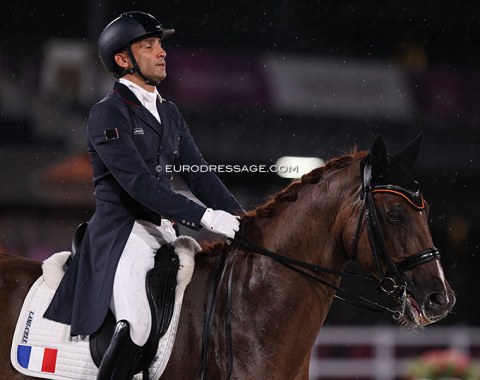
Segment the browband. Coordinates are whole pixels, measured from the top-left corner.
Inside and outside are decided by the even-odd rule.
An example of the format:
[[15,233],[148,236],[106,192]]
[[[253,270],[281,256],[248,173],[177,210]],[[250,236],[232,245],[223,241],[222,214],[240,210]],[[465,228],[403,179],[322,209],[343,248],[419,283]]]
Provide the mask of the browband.
[[413,208],[419,211],[425,209],[426,205],[423,197],[419,190],[412,192],[398,186],[392,185],[380,185],[372,187],[372,193],[384,192],[400,196],[404,198]]

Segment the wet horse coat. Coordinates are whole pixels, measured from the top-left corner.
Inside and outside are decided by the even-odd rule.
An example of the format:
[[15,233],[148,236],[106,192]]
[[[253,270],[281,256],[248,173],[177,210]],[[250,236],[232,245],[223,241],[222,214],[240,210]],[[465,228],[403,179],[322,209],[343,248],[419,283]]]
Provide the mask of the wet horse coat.
[[[329,310],[334,294],[332,289],[314,283],[307,278],[266,257],[255,255],[244,248],[229,252],[235,264],[232,273],[232,304],[233,379],[267,378],[278,379],[308,379],[309,360],[312,347]],[[353,258],[355,235],[362,208],[360,166],[367,152],[355,152],[349,155],[328,162],[325,168],[316,169],[274,196],[270,201],[244,217],[245,235],[248,240],[271,251],[319,266],[340,270]],[[221,253],[231,249],[227,244],[218,244],[208,248],[196,257],[196,269],[186,293],[176,342],[163,379],[196,379],[200,364],[203,326],[211,280]],[[401,197],[394,194],[380,193],[374,196],[386,247],[392,260],[397,263],[434,245],[428,227],[427,209],[416,210]],[[402,319],[412,325],[424,325],[442,319],[453,306],[454,298],[437,259],[405,271],[408,299]],[[2,317],[7,324],[9,335],[29,284],[39,275],[39,265],[23,259],[0,256],[0,300],[9,307]],[[223,281],[218,288],[218,300],[209,337],[209,353],[206,367],[209,378],[220,379],[227,375],[227,338],[225,330],[226,285]],[[397,165],[409,170],[418,152],[418,147],[410,146],[398,156],[387,156],[383,142],[377,139],[371,150],[372,178],[387,178],[388,172]],[[362,222],[356,246],[356,262],[376,274],[376,266],[372,257],[365,224]],[[9,343],[8,338],[1,341],[0,358],[8,360]],[[0,371],[0,377],[15,379],[6,364]],[[327,275],[330,282],[338,284],[339,278]],[[381,268],[386,271],[386,262],[381,262]]]

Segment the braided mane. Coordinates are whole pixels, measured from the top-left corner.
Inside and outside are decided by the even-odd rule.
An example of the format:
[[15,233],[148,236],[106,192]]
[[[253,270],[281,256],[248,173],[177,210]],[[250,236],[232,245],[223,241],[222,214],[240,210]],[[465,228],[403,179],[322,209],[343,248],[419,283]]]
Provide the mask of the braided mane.
[[[269,218],[273,217],[278,206],[285,202],[292,202],[297,201],[298,193],[304,186],[318,183],[323,179],[326,174],[343,168],[349,165],[353,162],[363,158],[369,153],[365,151],[358,151],[355,147],[352,152],[346,155],[332,159],[326,162],[325,166],[317,168],[299,178],[291,183],[284,189],[275,194],[263,204],[259,206],[242,217],[242,221],[247,225],[252,222],[256,218]],[[222,252],[230,250],[230,246],[222,241],[217,240],[209,242],[201,242],[204,253],[212,253],[220,247]]]
[[284,189],[272,196],[267,202],[248,213],[243,218],[243,220],[248,221],[257,217],[264,218],[270,218],[275,215],[275,211],[278,205],[285,202],[294,202],[297,198],[299,190],[305,186],[305,185],[318,183],[329,172],[343,168],[347,166],[353,162],[366,156],[368,152],[362,151],[357,151],[356,147],[352,152],[346,155],[329,160],[323,167],[319,167],[304,175],[301,178],[294,181]]

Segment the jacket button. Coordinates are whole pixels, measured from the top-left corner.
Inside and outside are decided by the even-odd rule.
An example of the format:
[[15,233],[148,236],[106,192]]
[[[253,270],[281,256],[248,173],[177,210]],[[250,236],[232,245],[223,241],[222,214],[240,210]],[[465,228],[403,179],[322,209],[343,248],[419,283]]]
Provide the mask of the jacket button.
[[162,171],[162,166],[160,165],[156,165],[155,170],[157,173],[163,172]]

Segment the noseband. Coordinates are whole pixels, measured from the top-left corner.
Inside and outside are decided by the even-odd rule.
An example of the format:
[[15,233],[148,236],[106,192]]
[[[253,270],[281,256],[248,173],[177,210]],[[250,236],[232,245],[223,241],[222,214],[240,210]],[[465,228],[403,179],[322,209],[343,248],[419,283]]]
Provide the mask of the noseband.
[[[425,202],[419,190],[413,192],[394,185],[382,185],[372,186],[372,169],[368,158],[364,164],[362,180],[361,198],[365,201],[359,217],[352,247],[353,251],[352,256],[353,261],[356,261],[358,242],[364,214],[367,230],[368,238],[381,290],[389,294],[398,293],[400,298],[401,303],[404,307],[406,300],[406,293],[407,281],[403,273],[431,261],[440,259],[440,253],[437,248],[431,247],[416,253],[397,263],[394,263],[391,256],[388,252],[380,225],[373,197],[373,193],[390,193],[403,197],[411,207],[418,211],[425,209]],[[382,257],[387,266],[387,272],[383,273],[380,268],[380,259]]]

